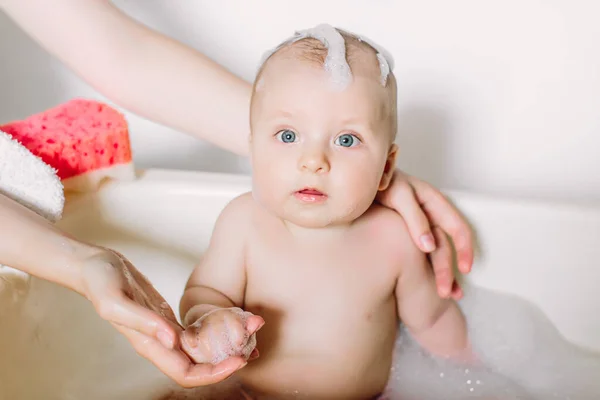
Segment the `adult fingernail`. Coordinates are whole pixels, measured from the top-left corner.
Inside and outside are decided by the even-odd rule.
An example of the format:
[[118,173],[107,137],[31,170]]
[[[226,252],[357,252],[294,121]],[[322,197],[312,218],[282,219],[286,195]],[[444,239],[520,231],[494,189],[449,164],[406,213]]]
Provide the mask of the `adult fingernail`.
[[161,344],[168,349],[172,349],[174,345],[174,342],[170,334],[164,331],[160,331],[157,333],[157,337]]
[[424,250],[425,251],[429,252],[434,250],[435,248],[435,243],[432,233],[427,233],[429,234],[423,234],[420,238],[421,243]]
[[466,273],[470,272],[470,264],[467,262],[464,261],[459,264],[459,270],[464,273]]

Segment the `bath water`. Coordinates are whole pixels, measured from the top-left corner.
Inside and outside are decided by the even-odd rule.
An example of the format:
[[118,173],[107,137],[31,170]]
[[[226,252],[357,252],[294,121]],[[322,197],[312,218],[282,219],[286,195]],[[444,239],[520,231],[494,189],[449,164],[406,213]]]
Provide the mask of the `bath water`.
[[460,366],[445,360],[435,359],[425,354],[405,330],[401,330],[395,351],[395,360],[388,387],[390,399],[415,400],[460,400],[464,399],[531,400],[590,400],[600,398],[600,354],[584,350],[567,342],[539,309],[532,304],[516,297],[476,288],[467,288],[465,296],[460,303],[469,323],[472,342],[484,366],[476,367]]
[[[385,396],[391,400],[566,400],[592,400],[600,398],[600,354],[584,350],[565,341],[553,325],[537,307],[519,298],[482,289],[470,287],[460,304],[467,318],[474,347],[481,358],[481,366],[466,366],[428,356],[411,337],[403,326],[400,331],[394,352],[394,362]],[[215,399],[220,398],[204,389],[187,390],[174,399]]]
[[[403,329],[399,335],[387,393],[390,399],[411,400],[461,400],[465,399],[530,400],[590,400],[600,398],[600,355],[585,351],[567,343],[539,310],[529,303],[517,298],[480,289],[466,288],[465,298],[460,304],[467,317],[474,345],[485,367],[465,367],[427,356]],[[22,303],[4,304],[0,310],[0,399],[43,398],[47,400],[99,399],[155,400],[170,390],[169,381],[154,367],[136,355],[126,340],[97,316],[88,302],[80,296],[44,281],[34,280],[28,296]],[[175,250],[162,243],[142,239],[135,235],[98,224],[93,231],[80,236],[84,239],[115,248],[124,254],[151,279],[175,309],[197,255]],[[223,399],[221,389],[234,384],[228,380],[226,385],[184,391],[178,398],[201,399]]]

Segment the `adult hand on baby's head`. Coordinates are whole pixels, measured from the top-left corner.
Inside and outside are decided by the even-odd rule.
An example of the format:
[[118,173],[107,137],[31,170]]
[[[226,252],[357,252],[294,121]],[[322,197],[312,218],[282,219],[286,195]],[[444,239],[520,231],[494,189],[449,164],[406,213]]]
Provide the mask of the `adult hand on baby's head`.
[[193,360],[198,363],[209,363],[217,366],[224,361],[232,358],[241,359],[245,363],[258,357],[258,351],[256,347],[256,333],[264,324],[263,318],[236,307],[229,308],[216,308],[206,313],[188,326],[182,336],[182,347]]
[[427,183],[404,173],[397,169],[387,190],[380,192],[377,199],[383,205],[400,213],[406,222],[412,238],[415,243],[423,252],[431,253],[431,260],[436,277],[438,292],[441,297],[451,297],[457,300],[463,296],[462,290],[455,280],[452,268],[452,255],[451,246],[444,232],[449,234],[456,248],[459,271],[464,274],[470,272],[473,261],[473,245],[471,229],[465,220],[440,191]]
[[140,355],[154,364],[166,375],[183,387],[194,387],[212,384],[224,380],[244,365],[243,361],[232,359],[215,366],[209,364],[195,365],[179,347],[179,337],[183,331],[172,310],[165,300],[145,277],[122,255],[109,249],[100,249],[92,256],[85,260],[81,267],[81,293],[91,301],[100,316],[111,323],[119,332],[125,336]]

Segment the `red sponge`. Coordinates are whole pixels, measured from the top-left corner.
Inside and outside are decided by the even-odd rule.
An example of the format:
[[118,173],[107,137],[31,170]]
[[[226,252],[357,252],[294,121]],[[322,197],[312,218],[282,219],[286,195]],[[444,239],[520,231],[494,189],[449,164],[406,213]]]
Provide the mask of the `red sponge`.
[[93,100],[76,99],[29,117],[21,121],[16,121],[0,126],[0,130],[6,132],[49,165],[55,169],[66,190],[74,190],[78,191],[93,190],[106,178],[131,179],[135,176],[127,122],[122,114],[105,104]]

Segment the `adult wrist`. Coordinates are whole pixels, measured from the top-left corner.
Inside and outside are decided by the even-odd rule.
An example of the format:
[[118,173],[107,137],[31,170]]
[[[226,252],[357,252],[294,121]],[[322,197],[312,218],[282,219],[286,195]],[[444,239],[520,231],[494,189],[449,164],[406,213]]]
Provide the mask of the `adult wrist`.
[[89,299],[85,276],[86,276],[86,269],[93,268],[101,268],[107,265],[116,263],[118,256],[109,249],[94,245],[75,241],[68,244],[71,245],[69,261],[66,263],[69,267],[66,275],[69,282],[64,282],[63,285],[83,296]]

